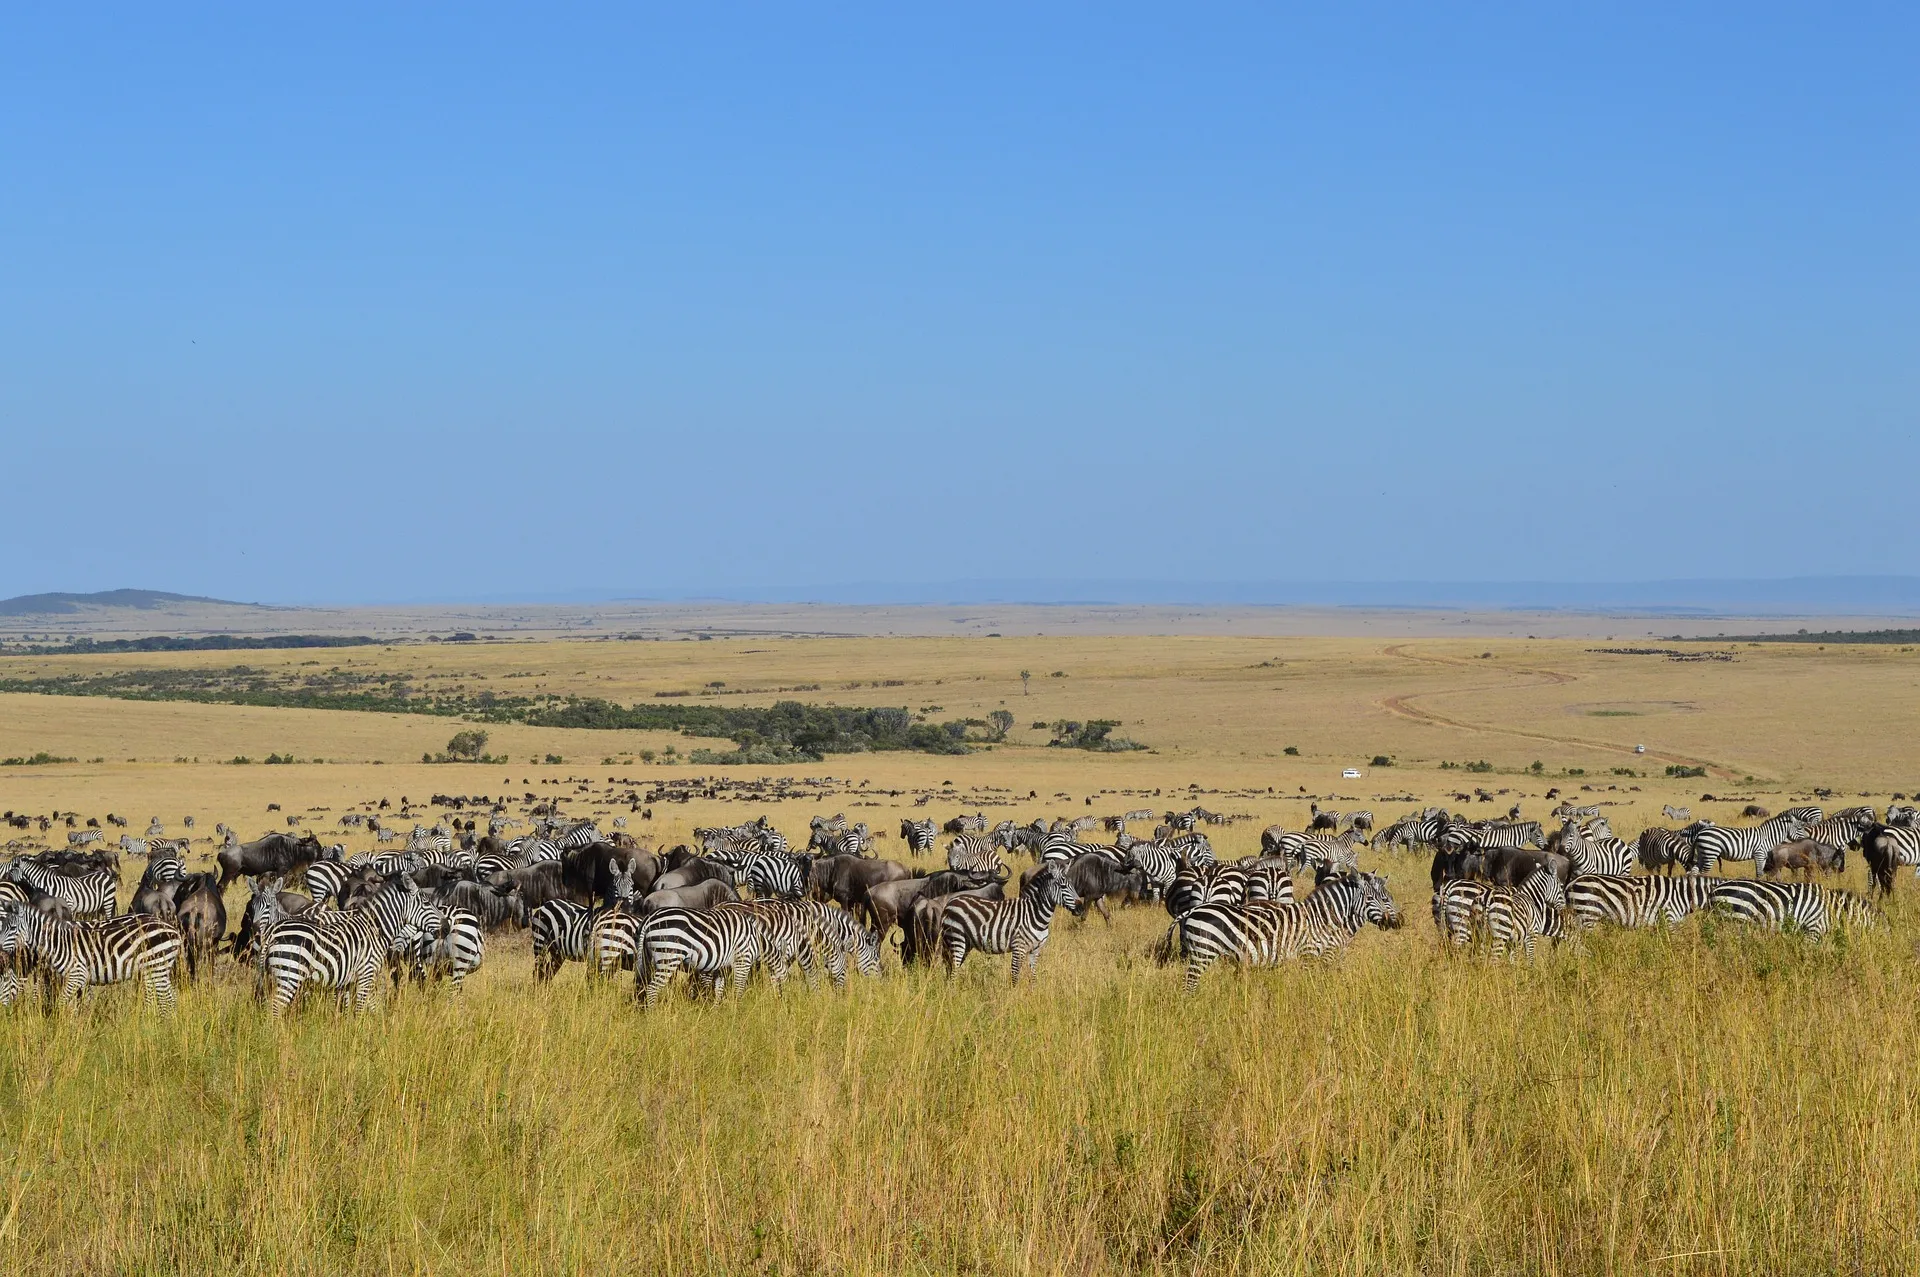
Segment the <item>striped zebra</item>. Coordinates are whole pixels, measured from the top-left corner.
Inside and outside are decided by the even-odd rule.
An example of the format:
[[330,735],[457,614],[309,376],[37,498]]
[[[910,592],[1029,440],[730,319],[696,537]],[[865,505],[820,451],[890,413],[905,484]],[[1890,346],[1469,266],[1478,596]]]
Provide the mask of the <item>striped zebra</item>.
[[102,869],[75,876],[67,875],[30,860],[17,859],[0,870],[1,879],[27,886],[52,897],[67,907],[76,918],[102,917],[111,918],[117,914],[117,877],[111,870]]
[[1867,862],[1870,880],[1874,888],[1882,894],[1891,894],[1894,888],[1894,875],[1899,866],[1913,866],[1920,878],[1920,827],[1903,825],[1875,824],[1867,829],[1862,838],[1863,857]]
[[1744,828],[1702,824],[1693,826],[1691,872],[1711,875],[1723,860],[1753,861],[1757,875],[1768,854],[1785,842],[1806,837],[1807,823],[1790,810],[1757,826]]
[[911,855],[928,855],[933,851],[937,837],[937,827],[931,819],[918,820],[902,819],[900,833]]
[[429,904],[420,930],[402,944],[399,960],[393,964],[392,977],[397,991],[404,973],[410,973],[417,984],[444,977],[456,991],[462,989],[464,980],[483,964],[485,953],[484,931],[480,917],[468,909]]
[[1006,881],[1011,871],[987,838],[974,834],[956,834],[948,846],[947,859],[948,869],[978,878]]
[[1920,806],[1890,803],[1883,824],[1892,827],[1905,827],[1920,824]]
[[1544,848],[1546,841],[1541,824],[1537,821],[1500,822],[1496,821],[1477,823],[1457,821],[1444,828],[1435,841],[1439,848],[1445,851]]
[[972,951],[1011,954],[1011,978],[1017,982],[1023,970],[1031,974],[1049,937],[1052,918],[1056,909],[1076,909],[1080,900],[1064,874],[1049,866],[1041,869],[1031,877],[1014,900],[991,901],[967,895],[950,900],[940,916],[941,951],[950,977],[958,971]]
[[431,906],[411,880],[403,877],[383,887],[356,910],[313,912],[284,919],[274,927],[257,955],[255,964],[272,988],[270,1008],[275,1017],[284,1013],[307,984],[341,990],[356,1011],[367,1008],[376,978],[392,949],[409,944],[445,914]]
[[1781,930],[1797,928],[1818,939],[1834,926],[1844,924],[1870,929],[1878,924],[1878,913],[1868,902],[1850,892],[1809,883],[1740,879],[1727,879],[1715,884],[1710,896],[1713,909],[1745,922]]
[[882,973],[880,958],[880,935],[843,910],[815,900],[794,903],[806,911],[811,929],[811,940],[816,954],[825,968],[833,987],[842,991],[847,987],[849,958],[863,976],[878,978]]
[[1691,820],[1690,808],[1683,806],[1663,805],[1662,814],[1664,818],[1685,824]]
[[[15,906],[0,921],[0,955],[4,955],[10,976],[15,969],[38,971],[51,1005],[56,995],[61,1003],[75,1004],[85,989],[140,979],[164,1013],[171,1014],[177,1006],[172,973],[183,956],[184,939],[176,924],[150,915],[127,915],[87,921],[60,921],[44,915],[35,908]],[[17,995],[17,981],[8,981],[6,1001]]]
[[1573,821],[1567,821],[1562,830],[1562,851],[1569,857],[1574,874],[1621,877],[1629,875],[1636,857],[1636,848],[1611,835],[1610,828],[1604,820],[1595,820],[1586,828]]
[[1397,926],[1400,918],[1382,877],[1376,874],[1352,874],[1327,879],[1307,900],[1295,904],[1207,905],[1194,910],[1179,922],[1179,949],[1188,960],[1182,987],[1191,994],[1207,969],[1223,958],[1247,967],[1269,967],[1294,958],[1326,956],[1342,948],[1368,922],[1384,927]]
[[656,1004],[661,991],[681,969],[689,972],[691,993],[706,984],[717,998],[722,996],[730,973],[735,996],[743,992],[750,972],[762,954],[762,921],[752,911],[737,909],[695,910],[666,907],[644,917],[636,941],[636,998],[648,1009]]
[[619,970],[632,970],[636,966],[639,933],[646,917],[629,907],[595,910],[586,937],[583,960],[589,977],[608,976]]
[[1263,837],[1263,854],[1283,857],[1291,870],[1325,866],[1329,872],[1352,872],[1358,870],[1358,857],[1353,845],[1361,840],[1360,832],[1351,829],[1337,836],[1297,831],[1286,831],[1269,845]]
[[1866,831],[1877,822],[1874,810],[1870,807],[1856,807],[1837,812],[1833,816],[1808,822],[1806,836],[1827,846],[1842,851],[1858,847]]
[[1200,866],[1218,863],[1210,842],[1204,833],[1188,830],[1159,841],[1184,864]]
[[1519,887],[1491,887],[1486,903],[1486,922],[1493,958],[1507,957],[1511,947],[1517,943],[1529,959],[1533,958],[1536,936],[1560,934],[1566,897],[1564,888],[1551,868],[1544,864],[1538,866]]
[[1164,896],[1180,869],[1180,861],[1173,852],[1161,844],[1148,842],[1135,842],[1124,853],[1126,865],[1140,869],[1146,878],[1150,892],[1157,897]]
[[805,857],[796,857],[786,852],[748,852],[740,863],[729,867],[736,885],[750,887],[757,895],[792,899],[804,895],[810,860]]
[[1676,865],[1685,866],[1690,863],[1692,854],[1692,837],[1687,831],[1652,826],[1642,831],[1637,842],[1637,856],[1642,867],[1648,872],[1663,871],[1670,875]]
[[353,872],[344,861],[336,860],[316,860],[305,869],[303,877],[308,893],[317,907],[344,907],[346,885]]
[[1445,812],[1436,810],[1418,813],[1401,818],[1390,825],[1375,838],[1374,844],[1390,850],[1398,846],[1412,852],[1420,847],[1435,845],[1441,832],[1449,825]]
[[137,890],[144,891],[181,881],[186,875],[184,862],[170,849],[152,852],[138,884]]
[[529,913],[528,922],[531,939],[536,983],[543,983],[551,979],[566,961],[583,961],[587,956],[589,935],[598,911],[566,899],[555,899],[542,904]]
[[553,843],[563,855],[565,852],[581,849],[603,840],[601,835],[594,822],[589,820],[568,827]]
[[1492,890],[1488,885],[1475,879],[1453,879],[1444,883],[1433,895],[1433,912],[1437,933],[1454,948],[1465,948],[1471,945],[1476,935],[1485,932],[1486,907]]
[[1631,929],[1649,928],[1661,923],[1674,924],[1709,905],[1714,888],[1727,879],[1690,875],[1676,877],[1575,876],[1567,884],[1566,895],[1575,923],[1587,931],[1601,924]]

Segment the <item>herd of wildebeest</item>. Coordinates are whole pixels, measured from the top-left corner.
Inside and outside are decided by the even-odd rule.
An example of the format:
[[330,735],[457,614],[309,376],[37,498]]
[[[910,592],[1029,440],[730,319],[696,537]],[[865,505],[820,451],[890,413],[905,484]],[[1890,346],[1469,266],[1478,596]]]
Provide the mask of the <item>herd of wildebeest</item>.
[[[1671,807],[1632,844],[1616,836],[1598,808],[1560,804],[1551,820],[1468,820],[1437,807],[1409,814],[1376,832],[1372,812],[1312,810],[1306,829],[1265,828],[1258,853],[1223,862],[1202,826],[1225,819],[1203,810],[993,824],[981,815],[901,822],[899,835],[915,858],[945,855],[946,868],[930,871],[876,855],[876,832],[840,817],[813,817],[799,852],[768,819],[694,831],[694,841],[659,852],[624,832],[535,808],[527,824],[497,805],[488,817],[415,825],[402,846],[350,855],[311,832],[274,832],[244,843],[222,824],[211,870],[189,870],[190,841],[153,820],[143,837],[74,829],[65,848],[21,854],[0,868],[0,1005],[15,1003],[24,978],[40,977],[49,1006],[94,986],[137,980],[168,1010],[178,969],[195,979],[224,953],[251,970],[257,995],[279,1014],[306,989],[327,989],[364,1008],[379,979],[461,982],[485,961],[487,936],[508,927],[530,932],[536,982],[577,961],[596,980],[631,970],[637,999],[647,1006],[682,972],[691,992],[741,990],[757,967],[780,986],[794,966],[843,988],[850,970],[877,977],[888,945],[904,965],[937,964],[955,972],[972,952],[1010,955],[1013,978],[1032,972],[1061,909],[1078,917],[1140,903],[1164,907],[1170,923],[1151,951],[1160,963],[1184,962],[1187,988],[1219,960],[1255,967],[1339,952],[1366,924],[1395,928],[1403,921],[1382,874],[1361,870],[1358,849],[1431,854],[1432,916],[1443,946],[1506,956],[1601,925],[1646,928],[1702,911],[1817,936],[1836,925],[1874,926],[1879,911],[1862,897],[1815,881],[1862,854],[1876,890],[1890,893],[1899,865],[1920,866],[1920,813],[1915,807],[1748,810],[1754,825],[1720,825]],[[122,908],[122,863],[129,858],[142,870]],[[1753,877],[1720,875],[1727,861],[1751,861]],[[1159,821],[1150,838],[1131,835],[1129,823]],[[230,909],[226,893],[238,883],[247,895]],[[364,827],[368,818],[351,812],[341,824]]]

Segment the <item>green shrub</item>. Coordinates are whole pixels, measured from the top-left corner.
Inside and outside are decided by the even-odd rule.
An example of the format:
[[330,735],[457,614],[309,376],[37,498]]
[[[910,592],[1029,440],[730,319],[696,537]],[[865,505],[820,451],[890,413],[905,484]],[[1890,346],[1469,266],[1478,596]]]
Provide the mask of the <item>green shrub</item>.
[[1665,775],[1674,778],[1691,778],[1706,777],[1707,769],[1703,766],[1669,765],[1665,769]]

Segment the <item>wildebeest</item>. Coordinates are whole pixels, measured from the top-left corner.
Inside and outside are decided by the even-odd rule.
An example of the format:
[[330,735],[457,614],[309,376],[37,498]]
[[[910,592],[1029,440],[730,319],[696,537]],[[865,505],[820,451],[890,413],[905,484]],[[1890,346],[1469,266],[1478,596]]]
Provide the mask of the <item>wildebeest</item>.
[[810,898],[836,903],[857,917],[873,918],[868,898],[872,886],[913,877],[913,871],[906,866],[894,862],[855,855],[845,854],[817,859],[809,868],[807,888]]
[[1783,842],[1767,854],[1761,873],[1769,877],[1785,872],[1795,872],[1808,879],[1815,870],[1838,873],[1845,870],[1845,850],[1811,838]]
[[189,977],[195,977],[200,959],[211,957],[224,935],[227,916],[220,887],[211,873],[198,873],[187,876],[174,886],[175,919],[182,933]]
[[443,908],[464,910],[475,915],[484,929],[491,931],[511,923],[520,926],[526,925],[526,911],[523,898],[515,889],[503,895],[470,879],[445,882],[433,895],[433,902]]
[[252,842],[225,847],[215,856],[220,868],[219,886],[223,888],[235,878],[265,875],[288,875],[320,859],[337,858],[337,853],[322,847],[318,838],[310,832],[297,837],[282,833],[272,833]]
[[[1104,921],[1111,925],[1111,915],[1105,903],[1106,897],[1131,895],[1142,899],[1147,893],[1147,878],[1139,867],[1124,868],[1101,854],[1081,854],[1068,861],[1061,872],[1073,889],[1077,902],[1071,910],[1073,916],[1083,921],[1090,909],[1097,909]],[[1023,891],[1032,873],[1022,871],[1019,886]]]
[[701,857],[688,857],[679,866],[660,875],[653,884],[654,891],[683,889],[708,880],[720,881],[732,886],[734,882],[734,874],[727,867]]
[[642,911],[648,913],[668,908],[691,909],[706,909],[721,903],[738,900],[739,896],[730,883],[722,879],[707,879],[681,887],[655,890],[647,895],[642,903]]
[[1488,848],[1481,852],[1482,863],[1481,875],[1497,886],[1517,887],[1524,883],[1537,865],[1546,865],[1563,887],[1572,875],[1572,864],[1570,858],[1559,852],[1517,848]]

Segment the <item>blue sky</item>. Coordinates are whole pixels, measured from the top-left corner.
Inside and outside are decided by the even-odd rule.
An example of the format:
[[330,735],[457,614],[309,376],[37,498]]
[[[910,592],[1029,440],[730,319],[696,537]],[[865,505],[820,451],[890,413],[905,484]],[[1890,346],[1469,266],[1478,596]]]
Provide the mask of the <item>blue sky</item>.
[[967,579],[1580,581],[1915,572],[1920,533],[1909,494],[1920,453],[1919,18],[1913,6],[1342,6],[1334,17],[1248,6],[734,7],[10,6],[0,17],[0,386],[10,514],[0,593],[135,586],[277,601],[348,601]]

